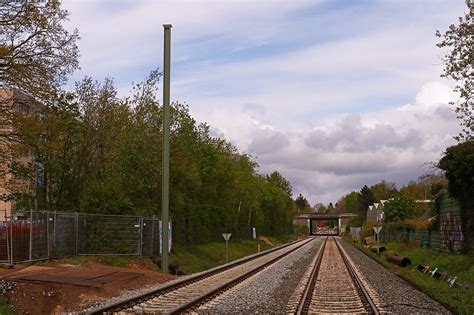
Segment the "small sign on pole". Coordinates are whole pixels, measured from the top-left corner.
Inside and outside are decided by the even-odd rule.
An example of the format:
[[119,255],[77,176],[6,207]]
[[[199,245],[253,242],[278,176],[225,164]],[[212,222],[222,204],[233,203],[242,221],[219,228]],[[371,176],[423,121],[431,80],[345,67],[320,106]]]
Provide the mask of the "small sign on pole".
[[226,242],[226,264],[228,261],[228,241],[230,238],[232,234],[230,233],[223,233],[222,235],[224,238]]
[[379,241],[380,237],[379,234],[382,228],[382,226],[376,226],[378,227],[373,227],[374,232],[376,233],[377,239],[377,246],[379,246]]

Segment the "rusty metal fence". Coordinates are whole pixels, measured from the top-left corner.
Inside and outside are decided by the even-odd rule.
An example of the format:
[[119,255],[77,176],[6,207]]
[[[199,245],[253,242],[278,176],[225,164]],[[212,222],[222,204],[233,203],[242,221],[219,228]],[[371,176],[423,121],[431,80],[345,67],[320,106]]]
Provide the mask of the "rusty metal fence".
[[[156,217],[148,218],[140,216],[111,215],[80,213],[73,213],[42,211],[16,211],[15,214],[0,221],[0,263],[12,264],[16,263],[80,255],[121,255],[156,256],[161,253],[161,221]],[[171,246],[171,223],[170,225],[169,241]]]

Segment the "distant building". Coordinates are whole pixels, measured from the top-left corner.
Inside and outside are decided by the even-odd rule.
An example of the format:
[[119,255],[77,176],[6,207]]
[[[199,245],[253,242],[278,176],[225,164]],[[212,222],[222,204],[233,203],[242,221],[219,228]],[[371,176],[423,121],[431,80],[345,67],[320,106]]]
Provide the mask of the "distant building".
[[[15,89],[5,88],[0,88],[0,106],[1,110],[0,125],[0,196],[7,196],[16,193],[25,193],[34,191],[33,184],[29,181],[17,178],[10,172],[10,166],[12,162],[18,162],[24,164],[31,162],[33,158],[31,155],[17,156],[14,155],[13,147],[17,139],[15,132],[15,127],[13,121],[13,117],[18,114],[25,115],[30,115],[35,113],[41,105],[32,97],[25,94]],[[11,215],[11,212],[14,205],[11,201],[5,201],[0,198],[0,221]]]
[[378,203],[374,203],[374,204],[369,206],[367,212],[367,222],[371,222],[371,223],[375,224],[377,223],[377,219],[379,216],[379,215],[384,213],[383,208],[384,208],[384,204],[389,200],[382,200]]

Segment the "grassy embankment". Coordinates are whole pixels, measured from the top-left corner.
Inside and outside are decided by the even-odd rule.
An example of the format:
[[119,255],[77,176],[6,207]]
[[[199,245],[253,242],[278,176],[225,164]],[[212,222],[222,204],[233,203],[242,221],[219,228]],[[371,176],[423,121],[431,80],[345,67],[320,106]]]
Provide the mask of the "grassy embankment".
[[[412,264],[405,269],[387,261],[383,253],[378,255],[373,253],[368,249],[363,248],[362,244],[355,244],[361,249],[369,255],[381,263],[390,270],[438,300],[447,304],[453,309],[461,314],[474,314],[474,256],[468,255],[458,255],[441,252],[409,244],[397,242],[391,242],[387,243],[382,243],[388,250],[392,250],[399,255],[404,256],[410,259]],[[449,276],[457,276],[457,285],[451,288],[447,282],[434,279],[428,274],[423,274],[416,269],[418,265],[429,266],[431,270],[437,267],[439,272],[448,272]]]
[[[212,268],[225,263],[225,244],[224,240],[221,242],[216,242],[199,245],[187,246],[176,245],[170,257],[170,265],[182,272],[186,274],[194,273]],[[231,240],[229,242],[229,262],[252,254],[257,253],[257,240]],[[291,235],[277,238],[267,237],[274,245],[278,245],[294,239]],[[270,247],[261,242],[261,251],[266,250],[272,247]]]
[[[173,244],[173,251],[170,256],[170,273],[188,274],[209,269],[225,263],[225,240],[221,242],[215,242],[198,245],[190,245],[186,246],[178,244]],[[100,264],[119,267],[140,267],[144,269],[159,271],[160,262],[158,257],[156,262],[149,258],[141,258],[134,256],[115,256],[77,256],[44,262],[38,264],[45,265],[69,264],[76,265],[91,265]],[[240,240],[231,238],[229,241],[229,262],[252,254],[257,253],[258,240]],[[294,235],[289,235],[276,238],[272,237],[267,237],[275,246],[296,239]],[[261,242],[261,252],[272,247]]]

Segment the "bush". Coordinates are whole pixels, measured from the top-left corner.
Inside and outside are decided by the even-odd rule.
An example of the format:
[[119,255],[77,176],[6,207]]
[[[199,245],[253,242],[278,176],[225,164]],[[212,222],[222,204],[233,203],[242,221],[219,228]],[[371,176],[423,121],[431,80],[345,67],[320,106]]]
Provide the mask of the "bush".
[[413,200],[410,199],[403,196],[398,196],[386,203],[384,209],[385,216],[385,220],[388,222],[404,221],[406,219],[414,217],[414,208],[415,204]]
[[371,222],[369,221],[365,223],[362,228],[362,236],[365,237],[371,236],[374,235],[374,229],[373,231],[374,224]]

